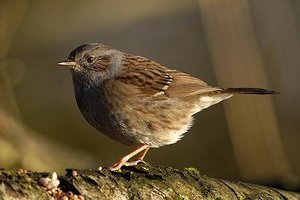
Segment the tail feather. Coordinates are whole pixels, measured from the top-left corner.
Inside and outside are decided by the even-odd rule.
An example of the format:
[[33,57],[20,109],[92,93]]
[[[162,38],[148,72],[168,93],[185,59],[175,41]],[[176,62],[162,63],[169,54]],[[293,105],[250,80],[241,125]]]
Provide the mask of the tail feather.
[[272,90],[260,88],[222,88],[221,92],[224,93],[230,93],[235,94],[233,93],[244,94],[254,94],[261,95],[274,94],[278,94],[278,92]]

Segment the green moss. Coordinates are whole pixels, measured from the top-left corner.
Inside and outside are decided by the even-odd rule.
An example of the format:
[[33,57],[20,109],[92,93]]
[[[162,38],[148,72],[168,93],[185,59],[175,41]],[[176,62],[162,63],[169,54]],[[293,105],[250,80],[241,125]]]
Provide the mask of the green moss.
[[179,197],[180,195],[180,200],[189,200],[189,198],[187,196],[183,195],[180,194]]
[[196,168],[192,167],[187,167],[183,169],[191,173],[199,174],[199,172]]
[[2,169],[4,170],[0,170],[0,180],[5,180],[2,185],[5,189],[0,196],[4,199],[10,199],[14,198],[23,199],[50,199],[50,197],[38,184],[38,179],[47,173],[27,172],[20,172],[13,170],[6,170]]

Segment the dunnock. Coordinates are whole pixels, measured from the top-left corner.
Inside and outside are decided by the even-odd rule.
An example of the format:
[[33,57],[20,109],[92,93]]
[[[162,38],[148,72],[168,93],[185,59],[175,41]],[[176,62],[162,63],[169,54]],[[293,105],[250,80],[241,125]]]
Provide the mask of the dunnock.
[[[186,73],[168,68],[156,62],[143,57],[125,53],[99,43],[83,44],[72,51],[66,61],[57,63],[61,66],[67,67],[71,70],[76,98],[79,109],[87,121],[98,130],[113,139],[126,144],[139,146],[134,151],[122,158],[109,168],[112,170],[117,170],[124,166],[132,166],[142,161],[150,147],[158,147],[175,143],[181,139],[186,131],[191,127],[194,114],[210,106],[229,98],[235,93],[244,94],[272,94],[277,93],[271,90],[256,88],[229,88],[211,87],[201,80]],[[134,161],[128,160],[137,154],[141,155]]]

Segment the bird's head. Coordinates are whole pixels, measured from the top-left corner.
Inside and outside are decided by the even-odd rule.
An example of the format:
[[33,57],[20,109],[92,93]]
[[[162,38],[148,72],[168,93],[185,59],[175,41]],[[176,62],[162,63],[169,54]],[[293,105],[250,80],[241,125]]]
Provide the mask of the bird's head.
[[67,60],[57,63],[58,66],[66,67],[70,69],[74,79],[82,79],[82,81],[92,82],[94,83],[101,82],[106,79],[114,77],[118,71],[122,58],[122,52],[121,52],[110,47],[104,45],[100,43],[92,43],[88,44],[85,44],[78,47],[71,52]]

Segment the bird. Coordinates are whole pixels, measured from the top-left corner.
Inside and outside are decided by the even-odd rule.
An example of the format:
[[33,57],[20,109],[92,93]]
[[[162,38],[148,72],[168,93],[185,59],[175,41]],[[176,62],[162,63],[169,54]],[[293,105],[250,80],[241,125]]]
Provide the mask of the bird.
[[[180,140],[192,125],[194,115],[202,110],[231,97],[235,94],[256,94],[260,95],[275,94],[278,92],[272,90],[260,88],[237,88],[215,87],[209,85],[202,80],[187,73],[178,70],[172,69],[147,58],[126,53],[100,43],[88,43],[80,46],[71,51],[67,60],[57,63],[58,66],[69,68],[71,72],[73,82],[76,101],[80,111],[85,119],[89,123],[99,131],[109,137],[119,142],[136,147],[133,151],[124,156],[107,169],[114,171],[121,169],[122,166],[134,166],[143,161],[144,158],[150,148],[157,148],[166,145],[174,144]],[[130,159],[136,157],[135,161]]]

